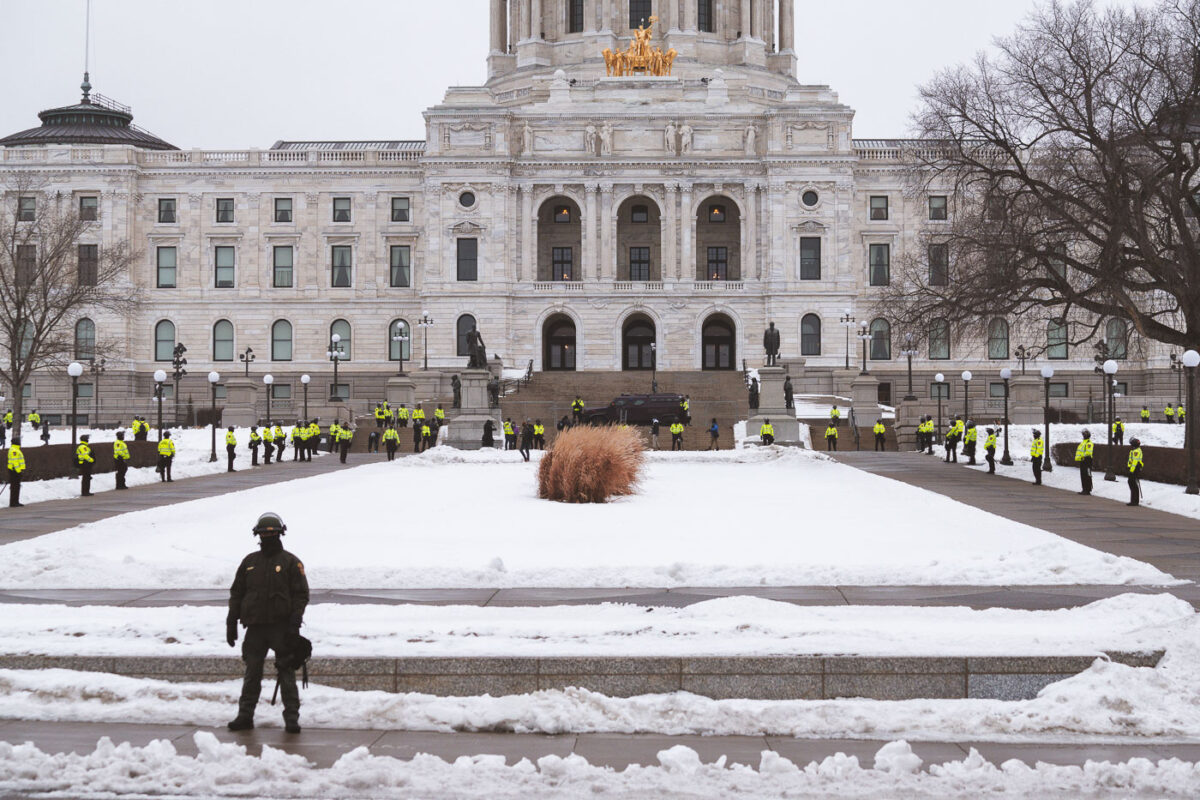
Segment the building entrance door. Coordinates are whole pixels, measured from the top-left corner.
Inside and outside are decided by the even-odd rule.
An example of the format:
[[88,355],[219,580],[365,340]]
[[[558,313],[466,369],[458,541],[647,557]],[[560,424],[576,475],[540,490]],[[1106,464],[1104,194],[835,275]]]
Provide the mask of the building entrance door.
[[655,331],[653,323],[645,317],[635,317],[626,322],[623,332],[623,370],[650,370],[654,368],[654,360],[656,355],[654,351]]

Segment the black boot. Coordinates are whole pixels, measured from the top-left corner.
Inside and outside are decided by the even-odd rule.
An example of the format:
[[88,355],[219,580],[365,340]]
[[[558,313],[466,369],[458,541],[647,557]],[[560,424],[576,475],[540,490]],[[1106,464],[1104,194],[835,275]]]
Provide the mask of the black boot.
[[227,726],[230,731],[234,731],[249,730],[254,728],[253,717],[244,716],[239,713],[235,719],[229,722]]
[[299,734],[302,729],[296,718],[285,718],[285,731],[290,734]]

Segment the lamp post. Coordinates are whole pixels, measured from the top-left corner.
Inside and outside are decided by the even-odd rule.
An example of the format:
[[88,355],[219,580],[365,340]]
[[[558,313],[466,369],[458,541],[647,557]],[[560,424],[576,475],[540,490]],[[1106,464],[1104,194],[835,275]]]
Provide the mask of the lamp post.
[[248,372],[250,364],[255,360],[255,356],[251,347],[247,347],[245,351],[239,354],[239,360],[242,361],[245,366],[245,377],[248,377]]
[[[1182,403],[1182,380],[1184,368],[1180,355],[1173,352],[1170,355],[1170,369],[1177,373],[1177,396],[1176,407],[1178,408]],[[1190,408],[1185,409],[1190,412]]]
[[969,406],[969,384],[973,376],[969,370],[965,370],[961,373],[961,377],[964,384],[964,413],[963,417],[965,423],[970,421]]
[[867,358],[868,346],[871,336],[868,328],[868,324],[865,320],[860,323],[858,338],[862,340],[862,366],[860,375],[867,375]]
[[1009,406],[1010,388],[1009,384],[1012,376],[1012,370],[1006,367],[999,372],[1004,385],[1004,451],[1000,462],[1002,465],[1009,466],[1013,465],[1009,448]]
[[338,373],[338,367],[340,359],[344,356],[344,351],[340,343],[341,339],[339,334],[333,333],[330,338],[330,343],[327,352],[327,357],[333,364],[333,384],[330,393],[329,401],[334,402],[341,402],[339,390]]
[[306,421],[308,420],[308,389],[311,378],[308,374],[303,374],[301,377],[301,381],[303,388],[303,393],[304,397],[303,404],[304,412],[303,416]]
[[1026,373],[1026,361],[1032,358],[1032,355],[1030,349],[1023,345],[1019,345],[1014,352],[1014,356],[1020,363],[1021,374],[1023,377]]
[[172,360],[173,370],[172,374],[174,386],[174,425],[179,426],[179,401],[180,397],[179,386],[181,379],[188,373],[184,367],[187,363],[187,359],[183,357],[187,350],[186,346],[181,343],[177,343],[173,351],[173,356]]
[[1115,408],[1115,396],[1114,392],[1115,384],[1114,377],[1118,370],[1118,364],[1115,360],[1109,359],[1103,363],[1102,368],[1105,375],[1105,383],[1106,393],[1105,397],[1106,425],[1108,434],[1107,439],[1107,451],[1108,455],[1106,472],[1104,480],[1109,481],[1116,481],[1113,462],[1114,441],[1113,436],[1113,420]]
[[71,362],[67,368],[68,375],[70,376],[72,385],[71,396],[72,405],[71,409],[72,443],[73,449],[77,443],[77,415],[78,379],[83,371],[82,365],[77,362]]
[[849,369],[850,348],[849,341],[850,333],[851,329],[855,327],[856,323],[855,317],[851,313],[850,309],[846,308],[843,315],[840,319],[840,322],[845,329],[846,342],[845,351],[845,369]]
[[157,409],[157,422],[159,433],[159,441],[161,442],[163,438],[162,407],[163,403],[163,385],[167,378],[166,371],[159,369],[154,372],[155,390],[155,394]]
[[405,329],[398,329],[399,332],[392,334],[391,341],[396,342],[398,346],[398,359],[399,363],[397,375],[402,376],[405,374],[403,369],[404,361],[404,347],[405,343],[409,342],[410,338]]
[[913,384],[912,359],[918,353],[914,346],[912,332],[905,333],[905,349],[901,352],[907,359],[907,367],[908,389],[907,393],[903,399],[906,401],[916,401],[917,399],[914,393]]
[[658,393],[658,387],[656,377],[656,357],[657,345],[655,341],[650,344],[651,349],[652,377],[652,393]]
[[93,358],[88,368],[92,376],[93,386],[93,406],[96,417],[96,424],[100,423],[100,401],[99,378],[105,371],[106,360]]
[[417,321],[417,326],[423,329],[423,345],[424,351],[423,370],[428,371],[428,329],[434,325],[434,321],[427,310],[423,310],[421,318]]
[[1186,407],[1185,427],[1185,446],[1188,451],[1187,482],[1186,494],[1200,494],[1200,488],[1197,483],[1195,460],[1196,445],[1195,422],[1193,410],[1195,398],[1195,375],[1197,366],[1200,366],[1200,354],[1195,350],[1188,350],[1181,356],[1181,362],[1188,372],[1188,403]]
[[211,442],[210,463],[217,462],[216,443],[217,427],[216,404],[217,384],[220,379],[219,373],[215,371],[210,371],[207,377],[210,384],[211,402],[210,408],[211,428]]
[[938,411],[936,425],[936,438],[940,441],[942,436],[941,432],[942,410],[943,387],[945,386],[945,378],[944,374],[939,372],[935,376],[935,383],[938,387],[937,392]]
[[1053,470],[1053,463],[1050,450],[1051,446],[1049,434],[1050,388],[1050,381],[1054,374],[1054,370],[1052,366],[1047,365],[1040,370],[1044,381],[1044,441],[1045,447],[1043,463],[1043,472],[1049,472]]
[[268,373],[263,376],[263,381],[266,393],[266,425],[272,425],[271,414],[271,398],[272,386],[274,379],[272,374]]

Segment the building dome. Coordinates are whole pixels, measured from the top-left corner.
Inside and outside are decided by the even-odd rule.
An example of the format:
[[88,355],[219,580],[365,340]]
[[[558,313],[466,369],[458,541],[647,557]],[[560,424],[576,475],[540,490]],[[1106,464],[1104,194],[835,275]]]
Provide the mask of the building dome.
[[128,145],[153,150],[178,150],[175,146],[132,124],[133,116],[130,108],[98,94],[93,95],[85,72],[82,101],[78,104],[46,110],[39,113],[42,126],[21,131],[0,139],[0,146],[11,147],[65,144]]

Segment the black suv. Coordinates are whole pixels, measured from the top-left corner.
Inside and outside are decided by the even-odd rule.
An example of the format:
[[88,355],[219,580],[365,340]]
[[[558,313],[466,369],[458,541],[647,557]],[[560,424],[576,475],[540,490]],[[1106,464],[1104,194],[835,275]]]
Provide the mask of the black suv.
[[668,425],[683,418],[681,404],[684,398],[681,394],[658,393],[660,394],[623,394],[611,402],[607,407],[585,413],[584,420],[590,424],[617,424],[622,422],[633,425],[650,425],[653,419],[657,418],[661,424]]

